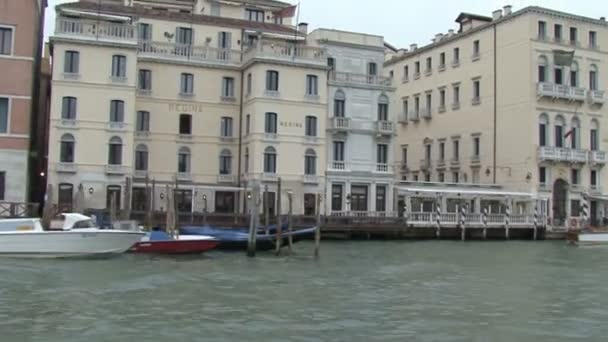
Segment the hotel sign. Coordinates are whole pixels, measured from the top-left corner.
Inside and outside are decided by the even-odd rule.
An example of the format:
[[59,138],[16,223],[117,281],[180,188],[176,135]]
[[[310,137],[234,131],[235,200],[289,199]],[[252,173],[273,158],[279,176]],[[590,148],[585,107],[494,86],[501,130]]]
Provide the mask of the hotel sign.
[[183,113],[202,113],[203,111],[203,105],[199,104],[183,103],[170,103],[169,106],[169,111]]
[[302,128],[303,126],[303,124],[302,123],[294,122],[280,121],[280,125],[281,127],[290,128]]

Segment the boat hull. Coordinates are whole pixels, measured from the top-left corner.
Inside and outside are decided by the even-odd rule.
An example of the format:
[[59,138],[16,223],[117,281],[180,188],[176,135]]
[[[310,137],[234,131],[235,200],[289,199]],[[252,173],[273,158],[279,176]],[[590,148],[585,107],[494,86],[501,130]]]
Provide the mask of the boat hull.
[[140,232],[90,229],[86,230],[30,232],[0,232],[0,257],[39,258],[57,258],[80,257],[96,257],[109,256],[126,252],[131,246],[140,241],[145,234]]
[[579,246],[608,246],[608,232],[577,232],[575,233],[569,233],[568,238],[569,242]]
[[128,252],[135,253],[160,254],[200,254],[206,252],[215,248],[219,245],[219,241],[214,239],[181,239],[177,240],[157,241],[142,241],[135,244]]
[[[182,234],[195,236],[200,235],[207,236],[211,236],[219,240],[219,244],[217,248],[221,250],[246,250],[248,243],[248,234],[241,229],[222,229],[208,226],[202,227],[185,227],[180,230]],[[288,244],[288,236],[291,235],[293,243],[312,237],[316,228],[314,228],[303,229],[292,231],[291,234],[284,230],[281,235],[281,245],[284,246]],[[268,235],[259,233],[256,237],[256,250],[263,251],[274,250],[276,247],[276,242],[277,234],[271,234]]]

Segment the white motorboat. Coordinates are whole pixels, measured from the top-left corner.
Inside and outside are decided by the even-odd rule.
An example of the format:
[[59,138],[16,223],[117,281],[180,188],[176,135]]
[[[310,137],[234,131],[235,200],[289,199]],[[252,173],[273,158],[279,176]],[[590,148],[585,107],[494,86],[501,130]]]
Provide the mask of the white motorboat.
[[[10,219],[0,220],[0,256],[10,257],[47,258],[78,257],[112,255],[126,252],[136,243],[140,241],[145,234],[144,232],[123,230],[101,229],[95,226],[90,217],[79,214],[63,214],[64,221],[60,222],[55,221],[51,226],[57,228],[49,230],[44,229],[40,219],[36,218],[16,219]],[[62,226],[57,227],[58,223]]]
[[586,231],[573,231],[568,233],[568,241],[573,244],[580,246],[608,246],[608,231],[596,231],[588,230]]

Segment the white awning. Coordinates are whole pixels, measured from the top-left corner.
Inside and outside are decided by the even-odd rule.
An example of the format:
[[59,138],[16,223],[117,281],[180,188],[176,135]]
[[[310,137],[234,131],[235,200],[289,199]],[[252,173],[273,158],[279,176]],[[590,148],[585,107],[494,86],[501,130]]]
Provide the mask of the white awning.
[[531,193],[517,192],[507,191],[498,189],[476,188],[461,188],[455,187],[451,188],[441,187],[415,186],[397,186],[396,189],[403,192],[424,194],[425,195],[452,195],[488,197],[522,198],[527,198],[531,199],[535,198],[535,195]]
[[[262,32],[261,33],[263,37],[274,38],[288,40],[293,40],[302,41],[306,40],[306,38],[298,33],[296,34],[286,34],[267,32]],[[256,31],[251,29],[247,29],[244,33],[251,34],[257,34],[261,32]]]
[[99,19],[115,21],[119,21],[127,23],[131,23],[131,17],[114,15],[107,14],[95,12],[91,12],[81,11],[69,9],[60,9],[61,13],[68,15],[78,16],[84,18]]

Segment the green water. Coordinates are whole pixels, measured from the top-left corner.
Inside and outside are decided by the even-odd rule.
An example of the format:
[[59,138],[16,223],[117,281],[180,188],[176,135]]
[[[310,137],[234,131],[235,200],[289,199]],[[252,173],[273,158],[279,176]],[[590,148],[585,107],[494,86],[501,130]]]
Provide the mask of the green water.
[[580,249],[567,246],[562,242],[445,242],[322,242],[321,260],[315,261],[310,243],[296,245],[296,255],[279,257],[264,253],[251,260],[242,254],[214,252],[200,258],[155,258],[130,255],[109,260],[47,261],[0,260],[0,341],[87,341],[451,341],[607,341],[608,334],[608,249]]

